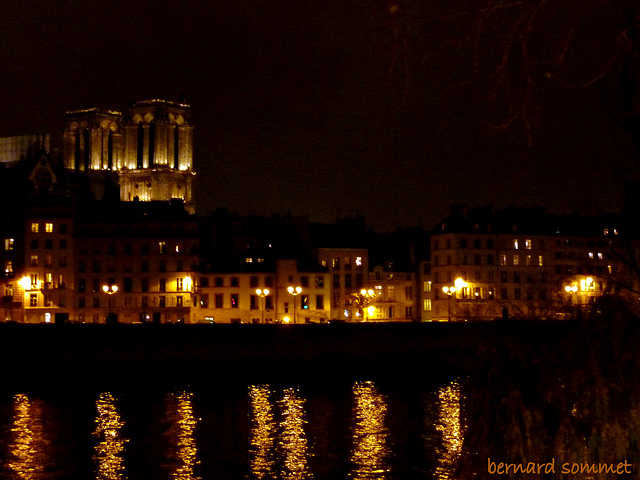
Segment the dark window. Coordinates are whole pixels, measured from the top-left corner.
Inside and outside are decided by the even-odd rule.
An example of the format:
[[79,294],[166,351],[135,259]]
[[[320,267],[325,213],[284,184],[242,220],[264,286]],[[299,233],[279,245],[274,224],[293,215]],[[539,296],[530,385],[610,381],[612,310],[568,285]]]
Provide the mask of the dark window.
[[520,273],[518,272],[514,272],[513,276],[514,280],[514,283],[520,283]]
[[493,246],[493,239],[487,239],[487,249],[491,249],[495,248]]
[[144,292],[148,292],[149,290],[149,279],[147,278],[142,278],[141,281],[141,291]]
[[[224,285],[224,278],[222,277],[215,277],[215,287],[223,287]],[[223,308],[221,307],[216,307],[219,308]]]
[[99,308],[100,306],[100,301],[99,297],[93,297],[93,307],[95,308]]
[[474,239],[474,240],[473,244],[475,249],[477,249],[481,248],[481,243],[480,239]]
[[250,286],[251,288],[255,288],[258,287],[259,278],[256,276],[251,276],[250,279]]
[[93,262],[93,266],[92,268],[93,272],[100,272],[101,267],[100,265],[100,261],[98,260],[94,260]]
[[352,277],[350,274],[346,274],[344,278],[344,284],[346,288],[351,288],[352,284]]
[[32,239],[30,245],[31,243],[31,249],[38,249],[38,240],[36,239]]
[[333,287],[335,288],[339,288],[340,286],[340,275],[338,274],[333,274]]
[[140,246],[141,250],[141,254],[144,255],[148,255],[149,253],[149,245],[145,244],[144,244]]
[[207,277],[201,277],[200,280],[200,286],[203,287],[208,287],[209,285],[209,278]]
[[273,308],[273,300],[272,296],[266,296],[265,299],[265,309],[268,310],[272,310]]
[[158,267],[159,272],[166,272],[166,261],[164,260],[160,260],[159,263],[159,269]]
[[86,306],[86,301],[85,297],[79,297],[78,300],[78,307],[81,308],[85,308]]
[[141,272],[148,272],[149,270],[149,264],[148,260],[142,260],[141,263]]
[[176,271],[181,272],[179,271],[183,271],[183,261],[181,260],[176,260]]
[[78,280],[78,292],[80,293],[84,293],[86,290],[86,280],[82,278]]
[[316,295],[316,309],[320,309],[320,310],[324,309],[324,296],[322,295]]
[[215,294],[215,308],[223,308],[223,295],[221,294]]
[[259,308],[258,305],[258,298],[260,298],[256,295],[251,295],[250,298],[250,309],[254,310]]
[[130,277],[125,277],[124,280],[123,284],[123,288],[125,292],[132,292],[132,278]]
[[92,282],[92,290],[93,292],[97,292],[101,291],[100,282],[101,281],[97,278],[94,278]]
[[308,295],[301,295],[301,308],[307,310],[305,309],[309,309],[309,299]]
[[160,279],[159,280],[159,291],[162,292],[166,292],[166,279],[162,278]]
[[316,276],[315,279],[316,288],[323,288],[324,286],[324,277],[322,276]]
[[116,247],[115,242],[110,242],[109,241],[107,250],[108,254],[112,255],[116,253]]
[[49,239],[46,239],[45,242],[45,249],[52,249],[53,247],[53,240]]
[[237,277],[231,277],[231,286],[234,287],[238,287],[239,285],[239,278]]
[[507,281],[507,273],[505,272],[501,272],[500,276],[500,280],[502,283],[506,283]]
[[265,282],[265,286],[268,287],[273,287],[273,277],[271,276],[266,276],[264,280]]
[[131,243],[129,242],[125,242],[123,248],[124,254],[132,254],[132,250]]
[[61,241],[60,239],[59,248],[62,249],[66,249],[67,247],[67,240],[63,239]]
[[357,274],[356,275],[356,287],[359,288],[363,286],[363,274],[359,273]]
[[166,296],[162,295],[160,296],[159,297],[159,307],[166,307]]
[[66,234],[67,232],[67,224],[63,224],[65,223],[61,224],[60,225],[60,233],[62,234]]
[[300,279],[301,286],[305,288],[308,288],[309,284],[309,280],[308,276],[301,276]]

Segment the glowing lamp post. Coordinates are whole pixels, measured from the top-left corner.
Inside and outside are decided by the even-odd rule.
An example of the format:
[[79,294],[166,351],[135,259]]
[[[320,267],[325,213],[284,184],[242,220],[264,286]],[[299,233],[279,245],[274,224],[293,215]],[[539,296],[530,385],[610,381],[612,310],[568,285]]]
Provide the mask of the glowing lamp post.
[[443,292],[449,296],[448,317],[448,321],[451,322],[451,305],[452,297],[455,298],[455,294],[468,286],[468,283],[461,278],[457,278],[454,283],[454,286],[451,287],[445,286],[442,288]]
[[22,299],[22,309],[23,313],[22,318],[23,323],[26,323],[26,291],[30,289],[31,287],[31,281],[30,277],[24,276],[19,282],[23,290]]
[[294,311],[293,320],[294,325],[296,322],[296,297],[301,293],[302,289],[299,285],[294,288],[293,286],[289,286],[287,289],[288,293],[289,293],[294,296],[293,301],[293,309]]
[[108,296],[108,302],[109,310],[107,316],[107,323],[111,322],[114,314],[113,313],[112,298],[114,294],[118,291],[118,289],[117,285],[103,285],[102,289]]
[[264,325],[264,312],[266,305],[266,298],[265,298],[270,292],[269,290],[265,288],[266,289],[256,289],[256,294],[260,297],[262,298],[262,322]]

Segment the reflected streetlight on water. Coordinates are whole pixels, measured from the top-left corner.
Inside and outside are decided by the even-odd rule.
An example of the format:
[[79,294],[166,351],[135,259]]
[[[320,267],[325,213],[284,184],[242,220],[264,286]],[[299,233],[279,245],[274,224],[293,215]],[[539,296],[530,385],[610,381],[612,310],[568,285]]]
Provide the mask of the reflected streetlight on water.
[[460,414],[461,408],[461,391],[459,382],[455,381],[441,388],[438,392],[438,420],[436,426],[436,430],[440,432],[442,437],[442,447],[438,456],[438,464],[436,468],[436,479],[441,480],[455,480],[455,470],[461,455],[464,435],[462,430]]
[[121,431],[124,424],[118,412],[115,400],[110,393],[106,392],[101,394],[99,398],[96,402],[97,411],[97,415],[95,420],[96,428],[93,434],[99,440],[95,447],[93,458],[96,464],[96,480],[118,480],[125,479],[123,454],[127,440],[123,436]]
[[173,423],[174,428],[171,432],[172,448],[172,456],[177,460],[174,467],[171,472],[171,478],[179,480],[201,480],[194,474],[194,469],[199,463],[195,436],[195,432],[199,419],[194,414],[192,398],[193,394],[190,392],[183,391],[179,393],[172,393],[169,397],[168,411],[167,416]]
[[373,382],[357,382],[353,388],[353,393],[355,402],[354,411],[355,424],[352,435],[353,445],[351,460],[354,466],[350,476],[356,479],[385,479],[390,471],[387,461],[390,454],[390,449],[388,443],[388,432],[385,424],[387,409],[386,397],[378,391]]
[[45,470],[46,460],[45,448],[49,445],[43,433],[42,407],[39,400],[31,400],[27,394],[18,394],[14,396],[13,406],[14,410],[13,423],[11,430],[12,437],[8,447],[10,459],[7,465],[11,471],[15,472],[16,478],[29,480],[42,478]]
[[275,423],[273,415],[273,410],[270,399],[270,389],[266,386],[260,385],[258,386],[251,386],[249,392],[251,404],[252,417],[251,438],[251,471],[256,479],[272,478],[274,470],[274,447]]

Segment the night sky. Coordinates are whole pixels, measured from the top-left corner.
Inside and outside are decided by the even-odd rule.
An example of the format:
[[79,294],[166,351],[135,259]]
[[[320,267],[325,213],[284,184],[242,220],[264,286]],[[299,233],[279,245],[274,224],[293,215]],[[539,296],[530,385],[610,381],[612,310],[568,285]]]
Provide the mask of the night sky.
[[[472,1],[393,2],[352,0],[320,2],[238,0],[231,2],[174,1],[48,2],[32,0],[7,1],[0,14],[0,136],[63,131],[64,111],[96,105],[123,110],[129,102],[153,98],[184,99],[193,106],[198,207],[202,215],[221,206],[243,214],[309,214],[311,220],[327,222],[361,213],[379,232],[407,224],[430,228],[449,211],[449,204],[544,206],[553,213],[609,211],[620,207],[621,185],[618,178],[633,161],[631,141],[606,111],[597,88],[571,88],[550,83],[535,96],[531,146],[521,118],[506,128],[498,128],[510,106],[505,85],[498,85],[495,64],[511,21],[504,18],[488,23],[479,39],[469,34],[478,16],[467,15]],[[582,64],[602,62],[603,53],[580,52]]]

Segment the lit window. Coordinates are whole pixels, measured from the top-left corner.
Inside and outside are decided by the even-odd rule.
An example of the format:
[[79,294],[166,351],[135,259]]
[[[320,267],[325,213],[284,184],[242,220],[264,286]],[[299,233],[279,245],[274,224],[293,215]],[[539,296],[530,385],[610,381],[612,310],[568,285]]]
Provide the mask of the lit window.
[[52,233],[53,231],[53,224],[51,223],[45,223],[45,232],[48,233]]
[[603,260],[603,253],[600,252],[596,255],[598,255],[598,259],[601,260]]
[[518,244],[518,240],[516,239],[514,239],[513,242],[513,247],[514,249],[518,249],[519,248]]
[[531,239],[525,239],[525,249],[531,249],[532,247],[532,243]]
[[333,258],[332,261],[332,267],[335,268],[339,268],[340,263],[339,258]]
[[30,293],[29,303],[30,307],[37,307],[38,305],[38,303],[37,294],[33,293],[31,295]]
[[506,265],[507,263],[507,258],[506,254],[501,254],[500,257],[500,264],[502,265]]
[[38,233],[39,231],[39,224],[37,223],[32,223],[31,226],[31,232],[34,233]]
[[179,244],[177,244],[175,248],[175,252],[178,253],[182,253],[182,246]]
[[11,261],[7,261],[5,267],[5,273],[8,274],[8,275],[13,273],[13,266]]
[[613,232],[614,235],[618,235],[618,233],[617,229],[614,229]]
[[253,259],[254,258],[249,257],[245,258],[245,263],[253,263]]
[[513,265],[519,265],[519,255],[514,255],[513,258]]
[[183,278],[177,278],[177,291],[183,291]]
[[538,258],[538,264],[539,266],[543,266],[544,264],[544,260],[542,255],[539,255]]
[[45,281],[47,284],[51,284],[52,282],[52,274],[50,273],[46,273],[45,276]]
[[588,255],[591,260],[592,258],[593,260],[594,256],[593,252],[589,252]]
[[158,243],[159,247],[159,253],[161,254],[165,254],[166,252],[166,242],[162,242],[162,241]]
[[33,267],[37,267],[38,265],[38,256],[36,255],[31,255],[31,259],[30,265]]
[[430,281],[425,281],[424,284],[424,291],[425,293],[429,293],[431,292],[431,288],[432,282]]
[[607,266],[608,272],[610,274],[612,274],[612,266],[610,265]]
[[356,266],[362,266],[362,258],[363,257],[359,256],[355,258],[355,262]]
[[7,238],[4,243],[6,252],[7,251],[12,251],[14,248],[14,239],[12,238]]
[[605,236],[609,235],[609,229],[607,228],[604,229],[604,234]]
[[427,312],[431,311],[431,299],[424,299],[424,311],[428,311]]
[[531,265],[533,264],[532,256],[531,255],[527,255],[526,258],[526,265],[530,266]]

